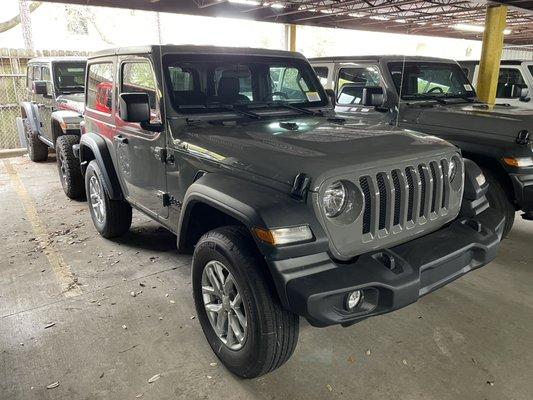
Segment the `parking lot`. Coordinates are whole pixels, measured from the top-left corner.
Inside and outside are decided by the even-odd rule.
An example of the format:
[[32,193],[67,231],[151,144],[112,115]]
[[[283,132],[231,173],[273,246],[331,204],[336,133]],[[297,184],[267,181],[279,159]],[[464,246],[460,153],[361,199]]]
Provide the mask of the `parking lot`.
[[533,371],[533,295],[531,291],[533,250],[530,244],[533,236],[533,223],[518,219],[510,236],[503,244],[496,261],[395,313],[364,321],[349,328],[336,327],[317,329],[302,321],[299,343],[294,355],[286,365],[269,375],[250,381],[239,380],[221,366],[206,342],[196,318],[191,293],[190,256],[177,254],[174,236],[139,214],[135,212],[131,231],[117,242],[101,238],[94,229],[85,203],[68,200],[61,189],[53,155],[44,163],[34,164],[24,156],[0,161],[0,221],[2,225],[0,252],[0,391],[2,399],[160,399],[165,398],[188,399],[288,399],[295,398],[318,399],[530,399],[533,387],[528,371]]

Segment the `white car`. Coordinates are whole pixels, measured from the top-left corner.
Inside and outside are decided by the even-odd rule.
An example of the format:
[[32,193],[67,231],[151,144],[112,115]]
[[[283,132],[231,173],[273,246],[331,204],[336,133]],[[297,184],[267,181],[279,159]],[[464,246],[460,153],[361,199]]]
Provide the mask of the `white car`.
[[[533,109],[533,102],[531,98],[533,87],[533,61],[505,60],[501,62],[497,92],[497,103],[505,103],[522,108]],[[459,61],[459,63],[472,82],[476,85],[479,73],[479,61]]]

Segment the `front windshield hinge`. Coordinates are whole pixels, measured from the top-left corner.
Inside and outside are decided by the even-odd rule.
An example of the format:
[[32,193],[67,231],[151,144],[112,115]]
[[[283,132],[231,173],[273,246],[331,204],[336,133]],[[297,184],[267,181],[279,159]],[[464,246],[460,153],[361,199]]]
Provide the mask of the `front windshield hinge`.
[[517,144],[522,145],[528,145],[530,141],[529,132],[526,130],[521,130],[518,134],[515,141],[516,141]]
[[294,179],[293,184],[291,191],[291,197],[297,200],[301,201],[305,201],[306,197],[310,184],[311,180],[309,176],[304,173],[298,173]]

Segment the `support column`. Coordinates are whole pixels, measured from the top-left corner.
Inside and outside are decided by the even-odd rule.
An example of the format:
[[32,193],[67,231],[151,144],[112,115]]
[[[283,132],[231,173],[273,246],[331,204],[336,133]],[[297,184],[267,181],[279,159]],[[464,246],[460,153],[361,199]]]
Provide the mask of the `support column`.
[[483,40],[482,50],[477,83],[477,93],[480,100],[489,104],[495,104],[499,72],[502,52],[504,41],[504,31],[506,24],[507,10],[507,6],[499,5],[497,6],[491,6],[487,7]]
[[287,30],[288,28],[288,50],[294,52],[296,51],[296,32],[297,26],[293,24],[289,24]]

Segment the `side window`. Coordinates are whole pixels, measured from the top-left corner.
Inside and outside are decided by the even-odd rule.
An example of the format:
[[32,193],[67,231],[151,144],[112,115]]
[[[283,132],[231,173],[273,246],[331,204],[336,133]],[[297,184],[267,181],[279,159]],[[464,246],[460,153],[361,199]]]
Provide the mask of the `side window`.
[[41,80],[41,68],[38,66],[34,66],[33,69],[33,80]]
[[89,65],[88,78],[87,97],[86,101],[87,107],[99,111],[110,114],[112,109],[113,72],[113,63],[96,63]]
[[314,67],[315,72],[317,75],[321,83],[325,88],[326,86],[328,81],[328,77],[329,71],[328,67]]
[[529,65],[528,68],[531,75],[532,77],[533,75],[533,65]]
[[375,66],[370,66],[366,67],[357,67],[343,68],[340,70],[336,85],[338,89],[337,102],[344,105],[353,104],[361,104],[363,96],[363,89],[366,87],[373,87],[380,86],[381,79],[379,69]]
[[497,89],[497,98],[506,98],[510,99],[515,98],[520,98],[521,89],[528,87],[524,79],[520,70],[516,68],[501,68],[499,73],[499,77]]
[[51,81],[50,71],[49,67],[42,67],[42,69],[41,80],[49,82]]
[[33,77],[33,68],[32,66],[28,66],[27,69],[27,87],[31,89],[32,85]]
[[49,95],[53,92],[52,86],[51,83],[51,79],[50,68],[46,66],[43,66],[41,70],[41,79],[42,81],[46,81],[47,85],[47,91]]
[[127,62],[122,65],[122,70],[121,93],[130,93],[134,92],[139,93],[145,93],[149,96],[150,107],[153,113],[157,113],[158,108],[157,101],[157,88],[151,63],[142,61],[144,62]]

